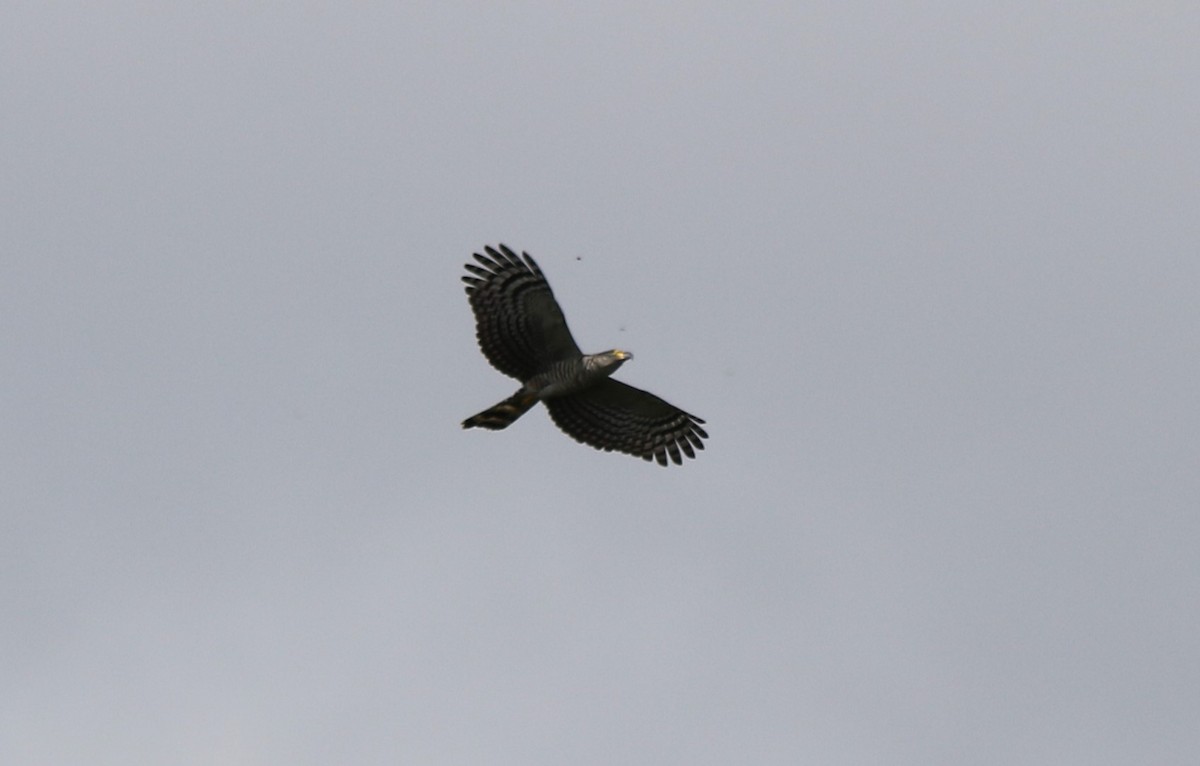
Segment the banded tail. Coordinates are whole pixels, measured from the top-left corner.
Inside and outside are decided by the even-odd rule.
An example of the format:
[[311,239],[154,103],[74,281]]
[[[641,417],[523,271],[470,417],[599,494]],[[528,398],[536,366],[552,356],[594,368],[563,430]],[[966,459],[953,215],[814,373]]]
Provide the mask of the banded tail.
[[492,430],[498,430],[506,428],[535,405],[539,399],[536,394],[519,391],[515,395],[469,418],[462,423],[463,428],[481,427]]

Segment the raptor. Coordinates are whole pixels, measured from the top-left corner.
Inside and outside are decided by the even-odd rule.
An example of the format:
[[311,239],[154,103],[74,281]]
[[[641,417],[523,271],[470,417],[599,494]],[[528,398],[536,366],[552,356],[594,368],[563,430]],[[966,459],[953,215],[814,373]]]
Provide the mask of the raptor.
[[574,340],[564,316],[539,266],[526,252],[519,256],[503,244],[474,255],[475,263],[465,264],[469,275],[462,276],[475,318],[479,347],[495,369],[521,382],[521,388],[511,397],[463,421],[463,428],[505,429],[541,400],[560,429],[576,440],[604,451],[617,451],[668,465],[668,460],[682,465],[684,455],[693,459],[708,435],[702,427],[705,421],[651,394],[610,377],[633,354],[619,349],[584,355]]

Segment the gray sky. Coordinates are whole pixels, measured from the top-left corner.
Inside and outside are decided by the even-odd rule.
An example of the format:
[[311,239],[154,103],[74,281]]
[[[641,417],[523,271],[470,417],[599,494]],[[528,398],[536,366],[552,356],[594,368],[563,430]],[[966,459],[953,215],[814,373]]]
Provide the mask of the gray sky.
[[[360,5],[10,4],[1,32],[0,337],[6,362],[0,393],[0,762],[19,764],[1192,764],[1200,761],[1200,353],[1200,51],[1195,3],[897,3],[881,8],[842,3],[599,5],[402,3],[391,9]],[[555,430],[541,407],[502,434],[460,430],[459,421],[516,390],[479,355],[459,275],[471,252],[501,240],[539,259],[584,349],[629,348],[638,356],[617,374],[708,420],[712,440],[697,461],[668,469],[582,447]]]

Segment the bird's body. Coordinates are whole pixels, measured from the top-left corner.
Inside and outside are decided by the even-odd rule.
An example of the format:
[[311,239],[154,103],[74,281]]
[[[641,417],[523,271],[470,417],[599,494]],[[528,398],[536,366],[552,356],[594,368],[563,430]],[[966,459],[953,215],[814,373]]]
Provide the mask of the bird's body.
[[537,403],[543,400],[556,424],[571,437],[605,451],[617,450],[667,465],[667,458],[682,464],[682,454],[693,458],[708,434],[699,426],[705,422],[648,393],[611,379],[611,374],[633,355],[617,349],[595,354],[583,355],[571,335],[562,312],[539,267],[526,252],[522,259],[502,244],[498,250],[487,246],[485,255],[474,255],[479,265],[465,265],[472,276],[463,277],[477,324],[477,336],[482,352],[498,370],[521,381],[523,386],[511,397],[463,422],[463,428],[481,427],[498,431],[508,426]]

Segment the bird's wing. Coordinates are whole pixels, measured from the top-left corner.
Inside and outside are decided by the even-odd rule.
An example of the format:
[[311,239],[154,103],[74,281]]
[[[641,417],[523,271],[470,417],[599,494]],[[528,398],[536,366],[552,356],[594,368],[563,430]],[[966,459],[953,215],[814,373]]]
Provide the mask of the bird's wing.
[[578,357],[582,355],[571,334],[562,311],[539,267],[526,252],[520,258],[508,247],[500,245],[498,249],[485,247],[486,255],[474,254],[479,265],[467,263],[466,268],[471,275],[462,277],[476,319],[478,340],[481,350],[493,366],[509,376],[525,382],[553,362]]
[[576,440],[605,451],[618,451],[667,465],[668,457],[677,464],[682,464],[682,455],[695,458],[695,450],[705,448],[702,439],[709,437],[701,425],[704,421],[647,392],[608,378],[585,390],[567,396],[548,398],[544,401],[554,422],[565,432]]

